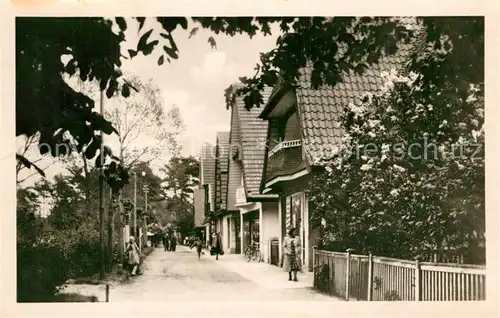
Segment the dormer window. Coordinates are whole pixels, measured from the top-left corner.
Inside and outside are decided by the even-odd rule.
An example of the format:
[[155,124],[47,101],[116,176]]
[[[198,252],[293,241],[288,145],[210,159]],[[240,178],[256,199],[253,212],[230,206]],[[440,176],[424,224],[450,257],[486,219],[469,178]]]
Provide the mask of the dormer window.
[[290,108],[288,112],[282,116],[277,118],[273,118],[271,124],[271,139],[269,144],[270,146],[269,156],[272,156],[277,153],[281,150],[287,148],[295,148],[301,146],[301,133],[300,124],[297,112],[296,106]]

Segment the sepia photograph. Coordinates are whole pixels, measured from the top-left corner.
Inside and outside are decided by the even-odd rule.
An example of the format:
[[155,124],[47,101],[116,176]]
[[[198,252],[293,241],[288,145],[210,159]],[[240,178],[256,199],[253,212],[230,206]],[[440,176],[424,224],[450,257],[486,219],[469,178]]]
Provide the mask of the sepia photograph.
[[249,16],[196,17],[170,16],[69,17],[21,16],[15,18],[16,254],[16,298],[18,303],[120,303],[226,301],[230,302],[261,301],[378,302],[481,302],[487,300],[485,180],[485,17],[471,16]]

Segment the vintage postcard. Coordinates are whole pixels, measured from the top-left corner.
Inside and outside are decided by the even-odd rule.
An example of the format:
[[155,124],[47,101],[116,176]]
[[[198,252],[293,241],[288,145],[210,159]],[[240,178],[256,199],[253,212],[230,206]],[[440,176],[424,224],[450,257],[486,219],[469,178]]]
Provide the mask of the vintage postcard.
[[2,52],[3,98],[2,158],[3,186],[3,261],[2,316],[224,316],[440,316],[495,316],[498,278],[498,221],[495,191],[495,120],[498,116],[498,5],[437,2],[369,2],[329,4],[315,1],[311,7],[290,1],[249,3],[227,2],[86,2],[82,1],[40,2],[11,1],[5,13]]

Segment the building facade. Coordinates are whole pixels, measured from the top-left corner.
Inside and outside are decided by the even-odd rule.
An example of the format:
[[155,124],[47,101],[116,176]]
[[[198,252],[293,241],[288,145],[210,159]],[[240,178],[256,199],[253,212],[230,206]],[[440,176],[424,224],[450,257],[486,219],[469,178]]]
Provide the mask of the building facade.
[[265,194],[275,194],[279,196],[279,209],[281,232],[283,238],[290,228],[295,228],[303,246],[302,259],[303,265],[313,271],[313,249],[320,237],[319,225],[311,224],[309,216],[313,208],[307,195],[309,181],[312,174],[322,172],[321,161],[329,159],[336,155],[341,146],[343,133],[340,124],[340,117],[344,107],[360,101],[361,93],[374,93],[384,85],[380,72],[400,68],[404,61],[404,49],[397,55],[383,58],[381,62],[361,75],[351,72],[333,87],[323,86],[313,90],[311,83],[312,66],[309,62],[304,68],[299,69],[299,79],[296,86],[292,86],[280,79],[274,88],[262,112],[259,117],[268,121],[268,134],[264,168],[260,189]]
[[[280,247],[280,234],[278,204],[278,196],[274,194],[266,195],[261,194],[259,190],[264,165],[267,131],[267,122],[257,117],[260,112],[257,108],[246,110],[242,97],[236,96],[231,107],[231,157],[229,188],[229,204],[239,211],[240,235],[240,244],[242,252],[253,242],[258,243],[260,248],[262,260],[271,263],[271,246],[274,241],[275,260],[279,259]],[[268,88],[262,92],[266,101],[272,89]],[[239,85],[233,85],[233,94]],[[278,265],[277,261],[273,262]]]

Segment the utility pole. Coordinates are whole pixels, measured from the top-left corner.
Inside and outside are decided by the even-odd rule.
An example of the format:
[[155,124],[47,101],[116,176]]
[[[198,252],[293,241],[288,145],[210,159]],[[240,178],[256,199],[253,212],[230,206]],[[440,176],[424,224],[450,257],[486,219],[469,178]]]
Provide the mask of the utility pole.
[[[104,145],[103,134],[102,130],[100,131],[101,141],[100,155],[101,163],[99,178],[99,209],[100,243],[100,278],[101,280],[105,278],[105,226],[104,219],[105,215],[104,210],[104,155]],[[103,101],[104,93],[102,89],[100,95],[100,110],[101,116],[104,116],[104,106]]]
[[133,218],[133,225],[134,231],[133,236],[137,239],[138,239],[137,234],[138,234],[137,227],[137,175],[135,171],[134,174],[134,199]]
[[143,245],[146,243],[147,243],[147,234],[146,219],[148,208],[148,190],[149,192],[148,186],[146,183],[143,187],[144,194],[145,198],[145,203],[143,220],[143,224],[144,232],[142,238],[144,241],[142,245],[141,243],[141,250]]

